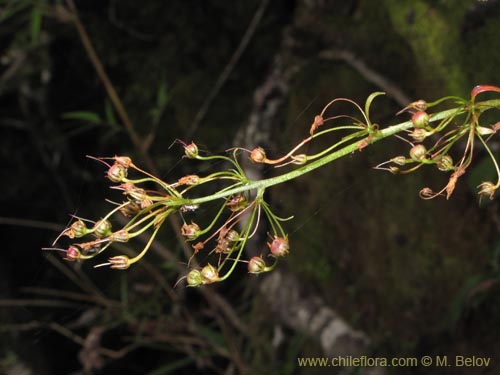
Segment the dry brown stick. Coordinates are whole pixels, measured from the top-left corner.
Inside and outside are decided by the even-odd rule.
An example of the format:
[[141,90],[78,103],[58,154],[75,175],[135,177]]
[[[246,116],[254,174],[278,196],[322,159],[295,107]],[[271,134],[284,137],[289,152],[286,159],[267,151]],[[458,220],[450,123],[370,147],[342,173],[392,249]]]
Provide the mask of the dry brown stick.
[[130,138],[130,139],[134,146],[139,152],[149,170],[155,174],[157,173],[155,165],[148,153],[144,151],[143,143],[122,103],[116,91],[103,66],[103,65],[94,48],[86,30],[83,24],[79,19],[78,12],[73,0],[66,0],[67,3],[73,15],[73,20],[81,41],[90,60],[99,78],[103,84],[108,95]]
[[341,60],[343,61],[352,67],[362,76],[377,87],[386,92],[389,97],[390,97],[403,107],[412,101],[409,96],[404,93],[403,90],[390,80],[371,68],[363,61],[350,51],[344,50],[324,50],[319,53],[319,57],[330,60]]

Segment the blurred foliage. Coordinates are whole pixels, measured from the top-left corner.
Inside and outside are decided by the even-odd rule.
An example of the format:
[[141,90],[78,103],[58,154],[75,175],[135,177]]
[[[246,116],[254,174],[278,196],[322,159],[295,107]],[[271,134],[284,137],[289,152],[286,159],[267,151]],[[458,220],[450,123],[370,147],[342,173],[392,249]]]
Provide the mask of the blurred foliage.
[[[72,213],[97,218],[108,209],[103,199],[110,196],[100,169],[84,155],[111,156],[125,153],[141,164],[140,152],[134,148],[82,46],[65,0],[0,0],[0,41],[2,48],[0,84],[0,174],[3,185],[1,211],[4,245],[0,273],[1,307],[0,372],[15,368],[34,374],[69,373],[89,366],[89,373],[181,374],[222,372],[229,367],[236,373],[251,368],[253,373],[306,374],[312,370],[295,368],[297,355],[321,355],[314,341],[273,321],[265,301],[256,294],[256,280],[243,274],[229,285],[199,291],[171,288],[179,274],[177,267],[186,257],[172,232],[161,233],[158,242],[181,260],[173,263],[159,254],[149,256],[144,265],[123,273],[60,265],[57,255],[42,254],[40,249],[51,242]],[[451,201],[420,201],[417,191],[440,177],[430,171],[402,177],[381,174],[370,169],[402,147],[396,140],[374,147],[272,192],[272,200],[285,216],[296,215],[289,225],[292,250],[286,266],[355,325],[369,333],[378,356],[450,354],[494,356],[498,364],[498,283],[498,201],[480,205],[464,180]],[[500,6],[496,0],[426,1],[282,1],[271,1],[250,44],[193,137],[209,151],[222,152],[248,117],[254,91],[264,78],[280,45],[284,30],[291,28],[290,60],[305,64],[292,81],[290,95],[273,132],[273,142],[280,151],[302,137],[313,117],[332,97],[343,96],[362,102],[370,92],[379,90],[342,62],[319,60],[318,51],[330,48],[348,49],[415,98],[433,99],[445,94],[462,95],[477,83],[498,84]],[[216,79],[236,48],[258,4],[252,1],[179,1],[75,0],[82,21],[115,88],[141,136],[149,142],[149,152],[163,178],[192,171],[191,163],[179,163],[181,152],[170,144],[177,138],[183,138]],[[394,123],[398,106],[381,100],[374,115],[380,124]],[[222,297],[247,330],[238,329],[216,299]],[[273,343],[282,328],[290,340],[279,345]],[[478,177],[471,171],[471,188],[475,188]],[[478,164],[477,173],[487,173],[488,167]]]

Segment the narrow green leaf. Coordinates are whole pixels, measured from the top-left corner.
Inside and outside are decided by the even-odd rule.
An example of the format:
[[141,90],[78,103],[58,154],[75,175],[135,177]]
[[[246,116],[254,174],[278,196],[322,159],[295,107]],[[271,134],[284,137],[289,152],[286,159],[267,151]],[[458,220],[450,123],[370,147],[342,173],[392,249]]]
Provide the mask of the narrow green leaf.
[[73,120],[78,120],[83,121],[94,124],[102,124],[103,122],[99,115],[97,113],[89,111],[75,111],[71,112],[67,112],[62,114],[62,118],[64,119]]
[[176,361],[174,361],[164,366],[158,368],[146,374],[147,375],[165,375],[173,373],[177,370],[181,368],[185,367],[190,364],[194,363],[194,359],[189,357],[185,357]]
[[165,81],[162,81],[158,89],[157,96],[157,106],[160,108],[164,107],[168,102],[170,98],[168,87]]
[[114,111],[114,109],[111,103],[107,98],[105,101],[105,106],[104,111],[105,109],[106,122],[112,126],[114,128],[118,127],[117,126],[117,123]]
[[[376,97],[381,95],[385,95],[385,92],[375,92],[371,94],[370,94],[366,101],[365,106],[365,114],[369,122],[371,122],[369,112],[371,104]],[[366,124],[369,126],[372,124],[370,123]]]
[[31,15],[30,29],[31,33],[31,39],[34,44],[38,42],[39,40],[41,28],[42,20],[42,13],[39,8],[35,6],[32,10]]

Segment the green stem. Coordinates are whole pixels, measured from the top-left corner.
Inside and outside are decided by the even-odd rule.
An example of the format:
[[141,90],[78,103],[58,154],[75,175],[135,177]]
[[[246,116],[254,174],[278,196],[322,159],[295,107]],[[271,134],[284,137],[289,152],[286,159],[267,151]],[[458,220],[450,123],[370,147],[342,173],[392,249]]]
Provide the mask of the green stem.
[[[231,196],[242,192],[260,189],[264,189],[299,177],[323,166],[358,150],[359,140],[345,147],[290,172],[271,178],[260,180],[252,181],[237,187],[210,195],[192,199],[181,200],[175,201],[176,205],[192,204],[196,205]],[[369,143],[374,143],[405,130],[412,129],[413,125],[411,121],[406,121],[375,132]],[[433,114],[430,119],[431,122],[442,120],[450,116],[456,116],[468,112],[467,107],[461,106]],[[496,107],[500,107],[500,100],[491,100],[475,104],[491,108]]]

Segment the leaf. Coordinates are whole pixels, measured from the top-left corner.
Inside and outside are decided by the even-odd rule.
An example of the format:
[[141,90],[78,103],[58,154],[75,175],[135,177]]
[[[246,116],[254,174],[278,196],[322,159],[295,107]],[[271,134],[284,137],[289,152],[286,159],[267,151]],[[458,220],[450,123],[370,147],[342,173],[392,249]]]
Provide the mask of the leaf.
[[160,85],[157,92],[157,96],[156,100],[157,108],[164,108],[170,99],[170,97],[169,92],[167,84],[165,80],[163,80],[160,84]]
[[78,120],[94,124],[102,124],[103,122],[101,118],[97,113],[89,111],[74,111],[72,112],[66,112],[62,114],[62,118],[64,119],[73,120]]
[[112,126],[114,128],[118,128],[117,123],[114,111],[114,109],[111,103],[107,98],[105,101],[105,106],[104,111],[105,109],[106,122]]
[[39,40],[41,28],[42,20],[42,13],[39,8],[35,7],[34,7],[31,13],[31,20],[30,24],[31,38],[33,44],[36,44]]
[[385,92],[375,92],[371,94],[370,94],[366,101],[365,106],[365,115],[369,122],[369,123],[366,125],[371,126],[369,114],[369,112],[371,104],[376,97],[381,95],[385,95]]

